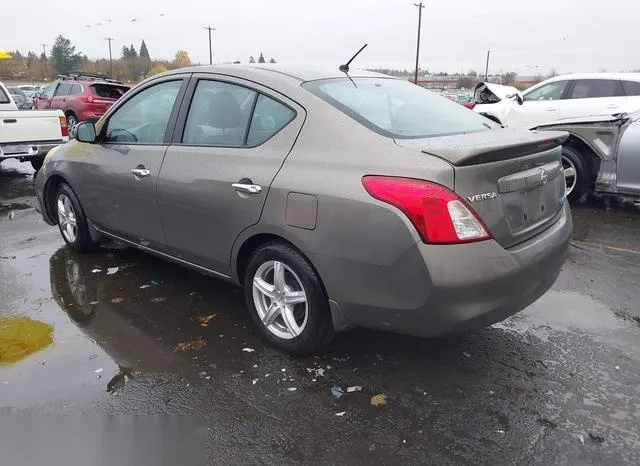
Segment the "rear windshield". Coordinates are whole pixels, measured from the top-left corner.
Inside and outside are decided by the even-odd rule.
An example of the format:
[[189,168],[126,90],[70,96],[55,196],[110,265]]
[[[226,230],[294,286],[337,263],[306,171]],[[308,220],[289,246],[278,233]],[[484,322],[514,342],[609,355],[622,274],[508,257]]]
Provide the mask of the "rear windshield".
[[121,86],[108,84],[92,84],[90,87],[93,94],[104,98],[119,99],[129,88],[125,86]]
[[482,131],[496,127],[492,122],[457,103],[407,81],[384,78],[354,78],[353,82],[348,77],[304,82],[303,87],[370,129],[385,136],[395,138],[421,138]]

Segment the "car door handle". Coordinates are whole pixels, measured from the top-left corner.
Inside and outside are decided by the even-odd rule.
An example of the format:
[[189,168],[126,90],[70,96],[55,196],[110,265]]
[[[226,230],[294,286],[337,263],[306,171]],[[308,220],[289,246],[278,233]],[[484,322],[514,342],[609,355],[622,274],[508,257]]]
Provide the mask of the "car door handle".
[[615,104],[611,104],[607,105],[607,109],[608,108],[612,109],[619,108],[619,105]]
[[549,107],[545,109],[548,111],[556,111],[559,109],[556,107]]
[[242,183],[238,182],[240,183],[233,183],[232,186],[237,192],[248,194],[257,194],[261,193],[262,189],[261,185],[251,184]]
[[150,176],[151,172],[151,171],[145,168],[141,167],[137,167],[137,168],[131,170],[131,172],[134,176],[139,177],[146,177]]

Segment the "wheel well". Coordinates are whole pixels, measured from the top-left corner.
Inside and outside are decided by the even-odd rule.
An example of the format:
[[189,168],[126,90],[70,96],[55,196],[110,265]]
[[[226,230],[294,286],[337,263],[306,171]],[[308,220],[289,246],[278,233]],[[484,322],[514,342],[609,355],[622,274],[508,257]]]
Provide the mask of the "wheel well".
[[326,289],[320,274],[314,265],[304,253],[299,248],[289,241],[277,235],[263,233],[265,234],[258,234],[247,239],[242,245],[238,253],[236,264],[236,272],[238,280],[243,285],[244,275],[250,259],[254,252],[263,245],[270,242],[277,241],[286,244],[300,253],[308,262],[318,277],[321,286],[325,296],[328,296]]
[[598,156],[584,141],[577,137],[571,134],[564,145],[569,147],[576,151],[583,159],[587,165],[591,176],[591,180],[596,178],[600,168],[601,159]]
[[47,211],[48,216],[53,222],[57,223],[57,215],[55,215],[55,194],[58,188],[62,183],[66,183],[66,180],[62,176],[58,175],[52,175],[47,181],[44,190],[44,206]]

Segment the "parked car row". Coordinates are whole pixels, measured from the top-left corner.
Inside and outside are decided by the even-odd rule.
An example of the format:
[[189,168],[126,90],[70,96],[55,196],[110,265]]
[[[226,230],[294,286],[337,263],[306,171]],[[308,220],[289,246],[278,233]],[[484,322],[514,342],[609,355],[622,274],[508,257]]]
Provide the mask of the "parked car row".
[[[636,175],[633,167],[640,163],[640,153],[623,149],[629,144],[635,145],[636,112],[640,107],[640,74],[630,73],[594,73],[557,76],[532,87],[521,93],[516,88],[481,82],[475,89],[475,111],[506,127],[538,130],[561,129],[568,131],[570,135],[563,149],[563,163],[567,177],[567,190],[570,200],[578,199],[590,190],[640,196],[640,176]],[[616,154],[620,154],[621,160],[616,160]],[[599,127],[603,127],[603,133],[598,132]],[[624,174],[619,170],[626,169]]]

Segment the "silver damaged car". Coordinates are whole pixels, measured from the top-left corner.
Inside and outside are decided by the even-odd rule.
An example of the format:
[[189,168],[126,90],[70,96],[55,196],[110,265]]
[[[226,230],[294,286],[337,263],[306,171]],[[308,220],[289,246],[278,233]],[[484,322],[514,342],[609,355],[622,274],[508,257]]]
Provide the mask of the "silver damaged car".
[[370,72],[247,66],[218,66],[176,70],[144,80],[117,103],[96,123],[79,123],[74,141],[50,152],[35,181],[40,212],[47,223],[58,226],[67,245],[82,253],[111,238],[164,258],[244,287],[249,313],[263,337],[278,348],[294,354],[311,352],[328,343],[335,333],[357,326],[428,337],[487,326],[524,309],[553,285],[566,258],[573,231],[561,161],[561,147],[567,132],[534,132],[504,129],[472,111],[409,82]]

